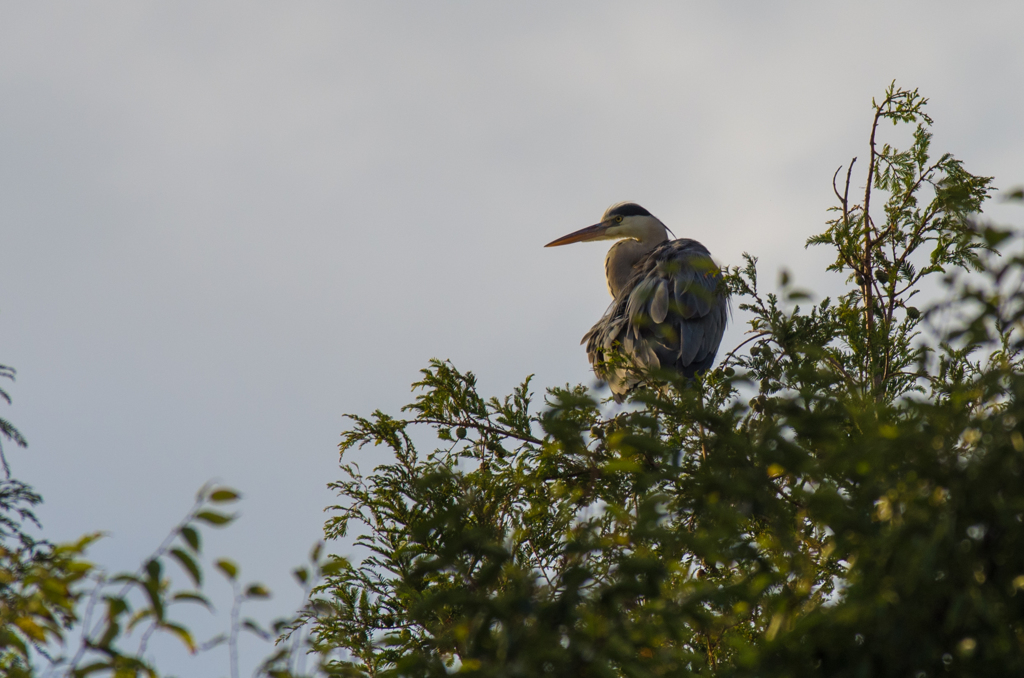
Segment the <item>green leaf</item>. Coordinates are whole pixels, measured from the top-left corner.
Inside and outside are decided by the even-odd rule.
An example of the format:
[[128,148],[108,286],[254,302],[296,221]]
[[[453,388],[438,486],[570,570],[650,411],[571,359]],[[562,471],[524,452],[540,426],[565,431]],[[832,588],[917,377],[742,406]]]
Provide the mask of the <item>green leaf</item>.
[[608,462],[604,467],[604,471],[611,474],[618,473],[636,473],[642,471],[642,465],[635,461],[624,458],[618,458]]
[[207,523],[214,526],[223,526],[233,521],[237,517],[234,515],[229,515],[211,511],[202,511],[195,515],[196,519]]
[[997,247],[1004,242],[1012,237],[1013,233],[1009,230],[987,227],[982,231],[982,235],[987,244],[991,247]]
[[229,488],[218,488],[211,493],[209,497],[209,501],[216,503],[224,503],[237,501],[240,497],[239,493]]
[[270,591],[260,584],[250,584],[245,591],[245,598],[259,598],[263,599],[271,597]]
[[238,568],[236,564],[227,559],[217,559],[214,564],[229,580],[233,581],[236,579],[238,572]]
[[[115,618],[126,612],[129,608],[127,601],[122,596],[109,596],[104,599],[107,603],[107,614],[108,618]],[[132,581],[141,585],[141,583],[138,579],[131,577]]]
[[[324,576],[333,576],[337,575],[343,571],[351,569],[352,565],[347,559],[337,556],[331,556],[329,561],[325,563],[321,566],[321,574]],[[305,583],[304,581],[300,583]]]
[[101,648],[109,648],[111,644],[121,633],[121,628],[119,623],[115,622],[111,622],[107,626],[101,638],[96,643],[97,646]]
[[198,587],[202,585],[202,576],[201,569],[192,556],[182,549],[174,548],[169,552],[189,574],[194,584]]
[[162,574],[162,565],[158,559],[151,559],[146,562],[145,567],[147,573],[150,579],[154,582],[159,582]]
[[99,671],[111,670],[113,667],[113,661],[98,661],[87,665],[75,668],[74,675],[76,678],[90,675]]
[[188,545],[194,552],[199,553],[200,551],[200,539],[198,531],[194,528],[190,526],[185,526],[181,528],[180,533],[183,538]]
[[212,612],[213,608],[212,605],[206,597],[197,592],[186,592],[177,592],[172,596],[172,600],[183,602],[195,602],[201,604]]
[[189,630],[180,624],[169,622],[163,622],[160,627],[178,638],[186,647],[193,655],[197,649]]

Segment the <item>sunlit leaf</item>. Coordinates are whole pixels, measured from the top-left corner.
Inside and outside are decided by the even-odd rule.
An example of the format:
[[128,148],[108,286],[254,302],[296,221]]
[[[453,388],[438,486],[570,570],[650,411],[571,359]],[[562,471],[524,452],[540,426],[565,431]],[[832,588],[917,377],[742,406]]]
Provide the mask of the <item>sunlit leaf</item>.
[[245,589],[245,596],[248,598],[269,598],[271,595],[270,591],[260,584],[252,584]]
[[225,503],[237,501],[241,496],[234,490],[227,488],[218,488],[209,494],[209,501],[216,503]]
[[236,579],[238,572],[238,568],[236,564],[227,559],[217,559],[214,564],[228,579],[233,581]]

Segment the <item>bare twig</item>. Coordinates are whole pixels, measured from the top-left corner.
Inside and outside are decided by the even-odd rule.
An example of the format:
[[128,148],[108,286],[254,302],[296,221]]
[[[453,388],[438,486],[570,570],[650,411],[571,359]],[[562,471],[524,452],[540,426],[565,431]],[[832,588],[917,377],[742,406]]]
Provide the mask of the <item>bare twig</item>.
[[[871,234],[873,225],[870,214],[870,204],[877,157],[875,137],[883,109],[887,102],[883,102],[881,106],[876,106],[869,142],[870,154],[865,188],[864,207],[864,250],[862,268],[862,292],[864,296],[866,328],[867,354],[870,362],[872,338],[874,328],[873,315],[873,287],[871,283],[872,273],[872,239]],[[872,380],[874,384],[875,379],[872,369]],[[869,370],[873,366],[869,363]]]

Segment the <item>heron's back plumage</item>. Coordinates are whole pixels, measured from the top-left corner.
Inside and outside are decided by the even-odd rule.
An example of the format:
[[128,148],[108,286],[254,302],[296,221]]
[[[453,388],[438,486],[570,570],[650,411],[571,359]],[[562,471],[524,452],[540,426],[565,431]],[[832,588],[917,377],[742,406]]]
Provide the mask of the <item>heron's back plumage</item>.
[[612,368],[605,364],[606,354],[616,346],[639,368],[646,370],[661,368],[675,369],[688,378],[712,367],[725,329],[728,313],[728,298],[723,286],[721,272],[704,246],[690,238],[661,242],[636,261],[626,282],[616,292],[614,300],[606,313],[583,338],[589,358],[598,376],[608,382],[618,401],[637,383],[637,377],[626,368]]

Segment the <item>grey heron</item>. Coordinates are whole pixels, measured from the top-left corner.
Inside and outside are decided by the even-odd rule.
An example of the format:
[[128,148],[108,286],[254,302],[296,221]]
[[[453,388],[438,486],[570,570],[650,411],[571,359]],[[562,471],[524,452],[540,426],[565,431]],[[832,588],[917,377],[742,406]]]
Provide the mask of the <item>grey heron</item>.
[[690,378],[712,367],[726,325],[729,305],[720,270],[702,243],[686,238],[669,240],[667,227],[647,210],[636,203],[626,202],[608,207],[599,223],[563,236],[545,245],[550,247],[595,240],[619,240],[609,249],[605,262],[607,283],[613,302],[601,318],[583,338],[590,361],[597,376],[607,382],[618,402],[638,383],[637,370],[606,364],[606,356],[615,344],[636,369],[646,371],[657,368],[671,368]]

